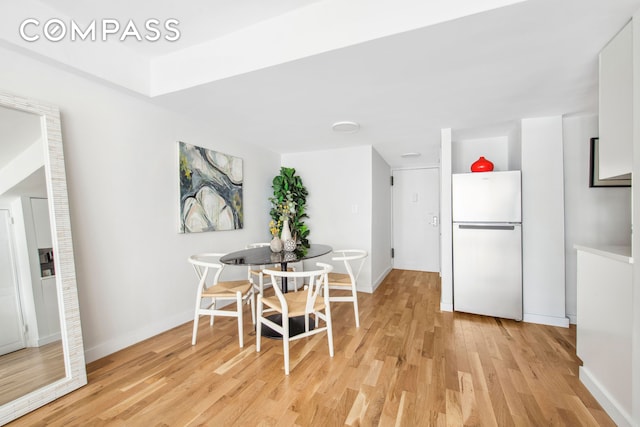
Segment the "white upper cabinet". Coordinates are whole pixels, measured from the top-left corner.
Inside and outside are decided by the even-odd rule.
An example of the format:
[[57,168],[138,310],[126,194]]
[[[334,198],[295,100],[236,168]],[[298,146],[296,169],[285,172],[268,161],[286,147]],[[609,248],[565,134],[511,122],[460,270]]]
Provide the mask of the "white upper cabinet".
[[632,171],[632,150],[633,126],[632,121],[633,99],[633,55],[632,22],[629,22],[605,47],[601,52],[599,58],[599,179],[629,177]]

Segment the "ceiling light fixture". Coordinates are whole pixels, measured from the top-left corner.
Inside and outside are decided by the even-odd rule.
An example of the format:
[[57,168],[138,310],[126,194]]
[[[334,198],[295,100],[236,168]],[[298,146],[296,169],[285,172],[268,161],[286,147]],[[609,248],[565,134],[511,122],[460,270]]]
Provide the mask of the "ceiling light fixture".
[[411,158],[420,157],[421,155],[421,153],[415,152],[409,152],[401,154],[402,159],[403,158]]
[[360,126],[358,123],[350,121],[340,121],[342,122],[337,122],[332,125],[332,128],[334,132],[345,133],[354,133],[360,130]]

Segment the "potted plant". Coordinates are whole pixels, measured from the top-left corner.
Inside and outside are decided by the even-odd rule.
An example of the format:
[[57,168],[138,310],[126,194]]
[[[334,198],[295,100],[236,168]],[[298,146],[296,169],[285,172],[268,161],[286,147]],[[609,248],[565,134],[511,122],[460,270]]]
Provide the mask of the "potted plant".
[[284,221],[288,220],[289,225],[292,237],[295,241],[303,246],[309,246],[308,236],[310,232],[304,221],[308,216],[306,213],[306,199],[308,192],[300,177],[296,175],[294,168],[281,167],[280,174],[274,177],[272,182],[273,196],[269,199],[272,204],[270,215],[272,219],[270,223],[270,229],[271,233],[281,233]]

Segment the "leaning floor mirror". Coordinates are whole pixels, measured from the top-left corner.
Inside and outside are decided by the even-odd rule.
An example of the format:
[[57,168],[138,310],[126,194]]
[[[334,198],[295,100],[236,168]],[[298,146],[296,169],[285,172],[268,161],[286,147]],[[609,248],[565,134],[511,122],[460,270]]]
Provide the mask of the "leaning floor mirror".
[[77,292],[59,109],[27,98],[0,92],[0,426],[87,384]]

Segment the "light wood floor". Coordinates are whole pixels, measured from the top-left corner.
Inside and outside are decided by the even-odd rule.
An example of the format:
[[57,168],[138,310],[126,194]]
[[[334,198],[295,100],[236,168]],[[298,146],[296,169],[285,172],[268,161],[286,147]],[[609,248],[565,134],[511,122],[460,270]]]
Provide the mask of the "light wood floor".
[[[436,274],[394,270],[374,294],[360,294],[361,328],[355,329],[351,305],[345,303],[333,305],[335,357],[329,358],[325,334],[294,342],[291,349],[292,370],[289,377],[284,376],[281,341],[264,339],[262,353],[255,353],[254,332],[246,332],[244,349],[238,349],[236,319],[221,317],[211,329],[206,321],[201,323],[197,346],[191,346],[191,322],[88,365],[88,385],[18,420],[10,425],[85,426],[117,425],[122,426],[255,426],[348,426],[544,426],[549,425],[584,426],[615,425],[580,382],[577,375],[579,362],[575,354],[575,328],[558,328],[458,313],[440,313],[439,308],[439,282]],[[250,331],[250,318],[247,314],[245,323]]]
[[0,405],[4,404],[64,377],[65,369],[61,340],[38,347],[30,347],[0,356]]

